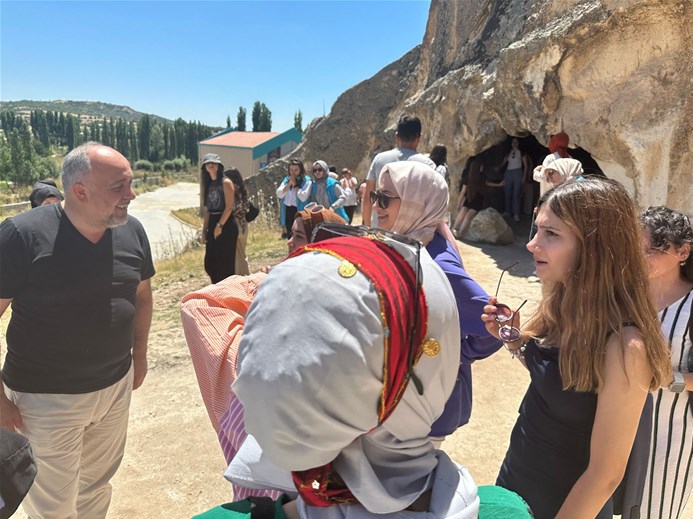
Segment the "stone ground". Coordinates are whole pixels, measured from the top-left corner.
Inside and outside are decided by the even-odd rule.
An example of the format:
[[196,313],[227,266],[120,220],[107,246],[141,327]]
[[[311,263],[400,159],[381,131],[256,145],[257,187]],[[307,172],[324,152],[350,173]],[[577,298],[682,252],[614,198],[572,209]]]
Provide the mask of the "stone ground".
[[[230,485],[222,478],[225,463],[201,399],[179,318],[166,309],[185,294],[206,284],[206,279],[193,278],[186,282],[168,286],[155,294],[155,316],[169,316],[155,319],[151,336],[150,370],[143,387],[134,393],[128,442],[122,466],[113,480],[113,498],[108,519],[143,518],[187,518],[231,499]],[[527,372],[502,350],[497,354],[474,365],[474,409],[471,421],[444,442],[443,449],[459,462],[467,465],[479,485],[493,483],[506,449],[519,404],[528,383]],[[533,268],[530,254],[523,248],[528,222],[522,222],[516,233],[518,237],[514,245],[504,246],[458,244],[467,270],[490,294],[494,291],[501,269],[517,259],[521,262],[504,276],[499,298],[513,307],[528,299],[525,316],[535,308],[540,296],[540,284],[528,280]],[[690,506],[684,519],[693,519]],[[20,512],[14,517],[27,517]]]

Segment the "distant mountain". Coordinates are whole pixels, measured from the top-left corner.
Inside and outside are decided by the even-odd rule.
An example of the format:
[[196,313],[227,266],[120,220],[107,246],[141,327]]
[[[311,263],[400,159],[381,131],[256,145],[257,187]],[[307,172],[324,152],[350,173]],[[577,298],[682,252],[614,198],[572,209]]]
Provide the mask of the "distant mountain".
[[[144,114],[133,109],[127,106],[94,101],[82,101],[60,100],[45,101],[23,100],[18,101],[0,101],[0,110],[12,110],[19,114],[28,114],[32,110],[41,110],[62,112],[80,116],[83,122],[93,119],[102,119],[103,117],[114,118],[121,118],[127,121],[139,121]],[[149,114],[152,119],[167,122],[171,122],[170,120],[153,114]]]

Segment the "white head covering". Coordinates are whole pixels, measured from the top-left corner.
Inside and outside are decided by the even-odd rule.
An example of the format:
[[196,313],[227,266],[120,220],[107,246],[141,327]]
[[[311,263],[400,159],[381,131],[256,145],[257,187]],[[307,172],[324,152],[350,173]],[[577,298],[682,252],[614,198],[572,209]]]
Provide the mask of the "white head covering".
[[546,182],[546,170],[548,169],[555,170],[559,175],[561,179],[559,184],[571,179],[579,177],[584,173],[582,165],[578,160],[570,158],[558,158],[544,168],[544,175]]
[[380,178],[389,176],[401,200],[401,207],[391,230],[427,244],[433,237],[437,225],[443,221],[448,209],[449,194],[447,184],[442,176],[426,164],[411,160],[391,163],[384,166],[380,174]]
[[[383,382],[384,336],[379,297],[371,281],[360,270],[350,277],[339,275],[341,259],[325,253],[307,253],[287,260],[275,267],[261,287],[247,315],[244,333],[239,349],[238,376],[232,388],[245,407],[245,427],[254,436],[268,459],[284,470],[297,471],[318,467],[330,462],[362,506],[372,514],[402,511],[430,487],[437,464],[436,452],[428,438],[431,424],[441,413],[454,384],[459,363],[459,335],[458,316],[453,293],[443,273],[422,247],[421,268],[428,313],[427,336],[437,340],[441,347],[431,355],[422,354],[414,369],[425,390],[420,396],[412,382],[408,385],[398,405],[383,424],[378,425],[378,406]],[[412,264],[415,254],[409,249],[397,243],[398,248]],[[317,296],[316,287],[328,287],[329,297]],[[299,305],[286,305],[287,300],[298,301]],[[472,500],[477,496],[472,481]]]

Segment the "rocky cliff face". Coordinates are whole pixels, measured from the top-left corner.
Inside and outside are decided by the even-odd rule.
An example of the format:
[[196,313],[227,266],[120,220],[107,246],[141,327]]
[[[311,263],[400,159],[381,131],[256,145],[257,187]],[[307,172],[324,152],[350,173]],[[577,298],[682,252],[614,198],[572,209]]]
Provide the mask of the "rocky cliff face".
[[[395,123],[402,111],[419,115],[424,125],[420,152],[439,142],[448,145],[450,163],[458,172],[466,158],[504,140],[509,135],[533,135],[541,142],[547,142],[550,134],[563,130],[571,136],[571,144],[589,151],[608,177],[618,179],[630,190],[639,206],[662,204],[693,214],[693,116],[693,1],[681,0],[432,0],[424,42],[393,64],[339,96],[329,115],[313,122],[306,131],[304,142],[292,156],[308,161],[321,158],[340,167],[349,167],[363,179],[374,154],[393,145]],[[251,181],[255,188],[272,184],[285,173],[285,161],[280,161]]]

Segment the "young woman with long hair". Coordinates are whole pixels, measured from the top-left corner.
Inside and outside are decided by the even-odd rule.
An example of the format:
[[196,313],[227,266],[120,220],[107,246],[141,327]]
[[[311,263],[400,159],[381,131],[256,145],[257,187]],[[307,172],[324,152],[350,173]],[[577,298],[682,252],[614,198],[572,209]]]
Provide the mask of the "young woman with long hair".
[[471,158],[468,162],[468,166],[462,176],[458,205],[460,207],[453,224],[453,230],[460,239],[467,230],[476,214],[483,209],[484,199],[484,185],[483,164],[479,155]]
[[281,201],[280,214],[280,224],[284,229],[284,233],[282,237],[289,239],[291,236],[291,230],[296,213],[304,209],[307,203],[309,203],[312,189],[312,181],[310,177],[306,175],[305,167],[301,161],[296,159],[291,159],[288,164],[287,169],[288,174],[283,180],[276,192],[277,196]]
[[[669,350],[662,336],[655,308],[649,299],[647,266],[642,251],[642,240],[635,207],[623,186],[612,180],[595,178],[563,183],[540,198],[536,221],[538,232],[526,247],[534,256],[537,275],[543,282],[543,297],[538,310],[521,331],[520,338],[505,345],[529,370],[530,384],[523,400],[497,484],[520,494],[528,503],[537,518],[612,518],[613,511],[612,495],[623,478],[648,392],[671,381]],[[498,335],[500,327],[497,316],[502,309],[492,297],[482,317],[490,333]]]
[[238,228],[232,214],[234,209],[235,193],[235,188],[232,180],[223,175],[224,168],[219,155],[211,153],[203,157],[201,172],[203,186],[204,216],[201,240],[206,247],[204,262],[205,269],[213,284],[235,273],[236,245],[238,234]]
[[232,181],[234,188],[234,206],[232,216],[234,218],[238,231],[238,236],[236,244],[235,265],[235,275],[247,275],[250,273],[246,254],[246,249],[248,234],[248,223],[245,219],[249,209],[249,197],[240,171],[236,168],[231,168],[224,171],[223,175]]

